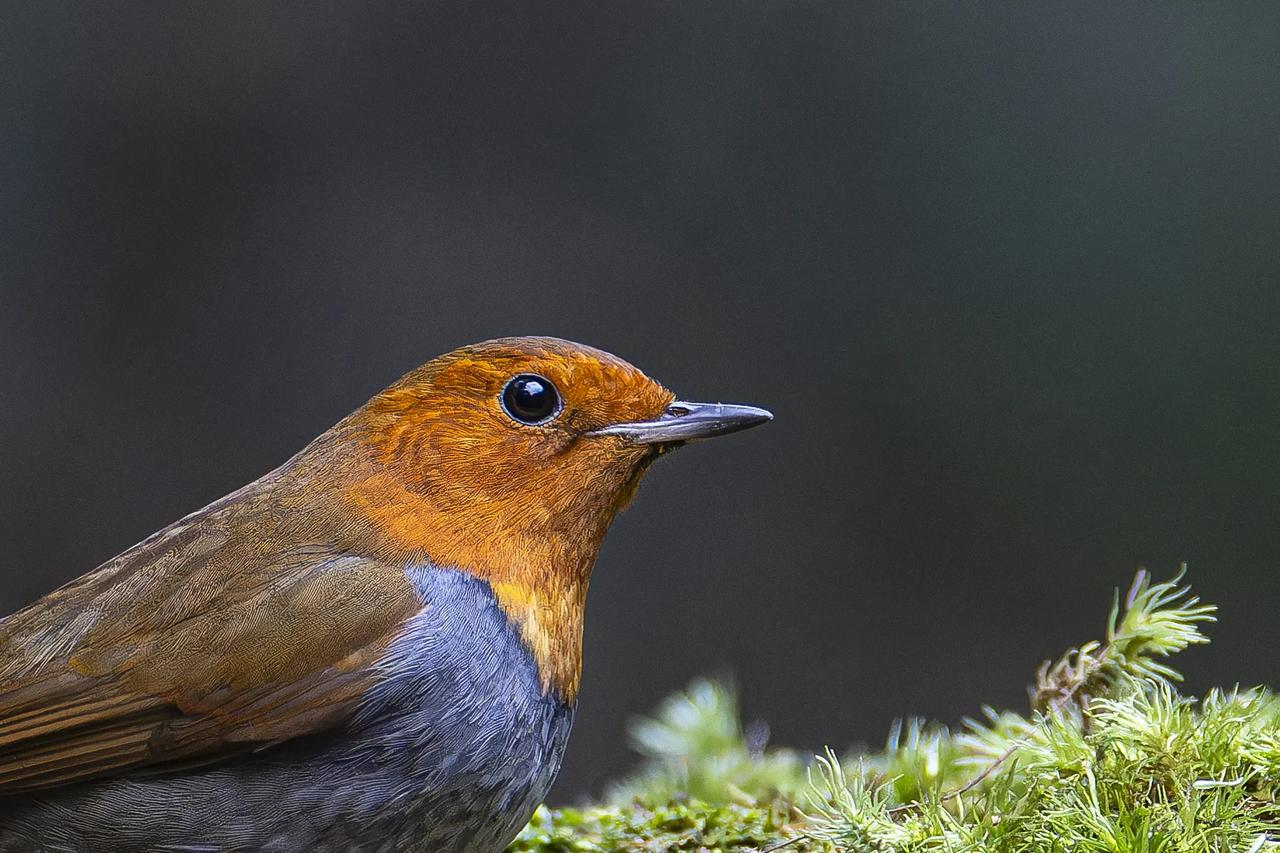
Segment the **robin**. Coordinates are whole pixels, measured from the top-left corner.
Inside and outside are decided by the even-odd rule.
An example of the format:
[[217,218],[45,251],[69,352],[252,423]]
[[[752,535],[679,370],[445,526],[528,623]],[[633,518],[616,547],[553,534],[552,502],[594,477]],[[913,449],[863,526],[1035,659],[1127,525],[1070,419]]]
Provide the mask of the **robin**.
[[683,402],[631,365],[608,353],[559,339],[528,337],[487,341],[443,355],[404,376],[269,474],[169,526],[0,623],[0,851],[497,851],[513,838],[548,791],[561,764],[579,692],[584,598],[601,539],[651,463],[673,447],[767,422],[772,415],[754,407]]

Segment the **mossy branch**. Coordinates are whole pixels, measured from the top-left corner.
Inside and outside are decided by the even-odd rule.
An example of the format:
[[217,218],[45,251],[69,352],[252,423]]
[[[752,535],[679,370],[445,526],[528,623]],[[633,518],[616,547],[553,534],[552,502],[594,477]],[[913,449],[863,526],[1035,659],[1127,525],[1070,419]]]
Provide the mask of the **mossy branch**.
[[1042,666],[1036,676],[1029,714],[985,708],[982,720],[967,720],[961,732],[913,718],[894,724],[883,751],[842,757],[828,750],[807,765],[795,751],[768,748],[763,725],[742,726],[733,688],[700,679],[633,728],[633,743],[644,759],[636,775],[612,787],[607,803],[582,810],[541,810],[512,849],[525,851],[684,850],[866,850],[905,853],[945,850],[997,853],[1043,850],[1151,853],[1241,850],[1257,853],[1280,845],[1280,698],[1264,689],[1213,691],[1199,701],[1179,695],[1169,656],[1207,640],[1200,627],[1213,620],[1214,607],[1200,603],[1181,582],[1183,574],[1159,584],[1140,572],[1125,597],[1115,596],[1104,639],[1089,642]]

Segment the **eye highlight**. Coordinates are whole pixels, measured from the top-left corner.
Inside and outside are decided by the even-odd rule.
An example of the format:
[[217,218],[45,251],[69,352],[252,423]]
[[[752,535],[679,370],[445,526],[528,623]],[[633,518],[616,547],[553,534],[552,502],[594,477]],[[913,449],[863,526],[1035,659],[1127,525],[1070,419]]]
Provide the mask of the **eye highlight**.
[[543,377],[533,374],[521,374],[511,379],[504,388],[501,397],[502,406],[508,415],[517,422],[528,425],[536,425],[546,423],[558,415],[562,407],[559,393],[553,384]]

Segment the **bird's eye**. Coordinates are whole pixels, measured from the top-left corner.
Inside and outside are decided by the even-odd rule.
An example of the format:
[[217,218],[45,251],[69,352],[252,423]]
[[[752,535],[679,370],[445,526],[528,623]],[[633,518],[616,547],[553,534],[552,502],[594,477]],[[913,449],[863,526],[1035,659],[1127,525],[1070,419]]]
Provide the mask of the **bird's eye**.
[[531,374],[524,374],[515,377],[508,382],[503,391],[501,400],[504,409],[513,419],[521,423],[531,425],[545,423],[558,415],[561,408],[560,396],[552,383],[543,377]]

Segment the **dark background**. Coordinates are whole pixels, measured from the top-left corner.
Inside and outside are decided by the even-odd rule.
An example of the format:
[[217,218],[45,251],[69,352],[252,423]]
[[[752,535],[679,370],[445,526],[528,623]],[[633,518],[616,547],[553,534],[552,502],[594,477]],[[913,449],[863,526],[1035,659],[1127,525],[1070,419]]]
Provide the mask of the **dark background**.
[[5,550],[0,613],[16,607],[272,467],[406,369],[465,342],[518,332],[564,335],[620,353],[688,397],[761,403],[778,415],[770,427],[684,451],[659,466],[607,542],[592,588],[580,719],[556,797],[568,800],[628,767],[624,721],[699,672],[735,671],[749,712],[772,721],[775,740],[810,748],[880,740],[892,716],[914,712],[954,721],[986,702],[1018,706],[1039,660],[1100,633],[1110,594],[1141,563],[1166,576],[1186,559],[1198,591],[1223,607],[1212,646],[1182,656],[1190,687],[1280,680],[1274,613],[1280,596],[1280,294],[1280,5],[1196,4],[1147,9],[1113,3],[870,4],[821,2],[320,5],[8,4],[0,32],[0,528]]

